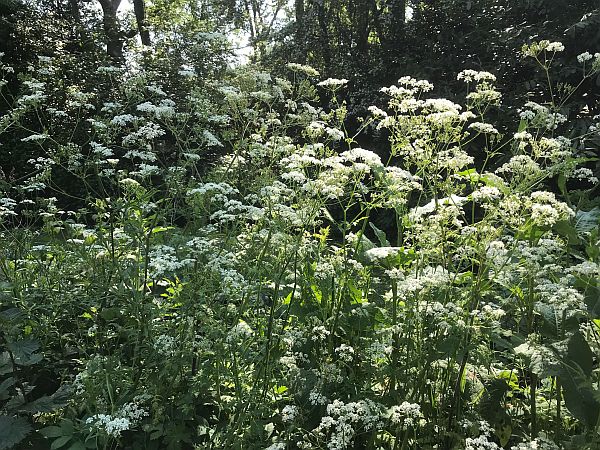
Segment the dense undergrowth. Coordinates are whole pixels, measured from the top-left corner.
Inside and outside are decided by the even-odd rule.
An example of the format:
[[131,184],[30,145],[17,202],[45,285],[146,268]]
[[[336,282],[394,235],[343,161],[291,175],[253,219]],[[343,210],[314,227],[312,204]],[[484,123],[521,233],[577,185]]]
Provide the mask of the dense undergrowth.
[[[549,101],[528,102],[511,130],[498,130],[485,119],[502,101],[492,73],[465,70],[458,75],[468,89],[464,106],[434,96],[430,82],[406,77],[384,90],[390,104],[371,107],[358,132],[387,134],[392,149],[388,158],[356,146],[357,136],[345,130],[344,80],[329,79],[317,84],[318,72],[292,63],[288,80],[241,68],[226,81],[198,83],[191,71],[181,71],[180,85],[190,90],[185,102],[176,104],[151,75],[102,66],[97,71],[112,88],[109,99],[61,85],[54,60],[43,58],[22,79],[28,90],[6,100],[12,106],[0,120],[0,130],[39,151],[26,175],[3,180],[0,274],[0,448],[105,449],[514,449],[600,448],[600,374],[599,217],[594,152],[600,125],[592,125],[584,135],[572,136],[564,110],[575,87],[551,84],[552,58],[562,45],[543,41],[522,50],[548,75]],[[580,54],[583,80],[600,71],[600,55]],[[318,91],[331,98],[329,109],[315,106]],[[9,66],[1,67],[7,80],[12,74]]]

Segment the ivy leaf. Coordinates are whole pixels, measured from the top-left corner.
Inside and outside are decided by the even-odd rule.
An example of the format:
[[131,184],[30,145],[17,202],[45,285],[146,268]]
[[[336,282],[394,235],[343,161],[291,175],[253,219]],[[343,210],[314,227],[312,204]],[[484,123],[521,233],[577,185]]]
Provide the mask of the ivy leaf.
[[25,418],[20,417],[0,415],[0,450],[10,449],[23,440],[32,430],[32,428]]

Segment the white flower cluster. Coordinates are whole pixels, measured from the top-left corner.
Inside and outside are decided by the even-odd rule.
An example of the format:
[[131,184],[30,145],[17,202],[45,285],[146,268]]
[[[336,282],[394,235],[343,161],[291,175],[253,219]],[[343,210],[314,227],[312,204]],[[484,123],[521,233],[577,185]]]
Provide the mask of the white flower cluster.
[[130,123],[134,123],[139,118],[130,114],[124,114],[122,115],[118,115],[113,117],[110,121],[111,124],[114,125],[123,127]]
[[499,132],[493,125],[487,123],[475,122],[470,124],[468,128],[473,130],[477,132],[477,133],[488,134],[492,134],[496,135],[500,133]]
[[425,421],[419,404],[404,401],[399,405],[392,406],[390,410],[390,419],[393,424],[400,425],[407,427],[415,427],[424,425]]
[[130,429],[135,426],[145,417],[149,415],[148,411],[139,405],[149,398],[148,396],[137,396],[132,403],[125,404],[115,415],[101,414],[94,415],[86,419],[86,423],[90,428],[99,430],[114,438],[118,438],[122,432]]
[[520,114],[521,119],[529,121],[532,126],[536,127],[545,128],[549,130],[553,130],[557,129],[559,125],[567,121],[567,117],[559,112],[553,112],[548,108],[535,102],[531,101],[524,104],[527,109],[523,110]]
[[382,262],[390,257],[394,257],[398,255],[402,250],[401,248],[397,247],[376,247],[366,251],[365,255],[368,260],[372,262]]
[[102,414],[97,414],[86,419],[86,424],[90,425],[90,428],[94,428],[103,430],[108,435],[112,437],[118,438],[122,432],[130,429],[131,423],[128,418],[120,417],[114,417],[110,415]]
[[585,167],[581,167],[574,170],[567,177],[570,178],[579,180],[583,180],[595,185],[599,183],[599,179],[595,176],[593,171],[590,169]]
[[127,135],[123,138],[122,142],[124,146],[129,146],[144,145],[153,140],[159,137],[164,135],[166,132],[157,124],[153,122],[147,122],[147,123],[138,128],[138,130]]
[[15,210],[17,203],[14,199],[7,197],[2,197],[0,200],[0,218],[7,216],[16,216],[17,214]]
[[336,348],[334,349],[335,353],[339,356],[340,360],[346,363],[351,363],[354,358],[354,355],[355,351],[353,347],[346,344],[342,344]]
[[546,45],[545,50],[549,52],[560,52],[564,51],[565,47],[564,46],[561,42],[551,42]]
[[465,442],[465,450],[501,450],[501,448],[495,443],[489,440],[488,436],[484,435],[474,438],[467,438]]
[[551,226],[561,220],[566,220],[575,215],[575,212],[564,203],[557,200],[554,193],[542,191],[536,191],[531,194],[530,198],[531,202],[528,202],[531,210],[531,219],[536,225],[543,226]]
[[432,323],[441,330],[451,330],[454,328],[462,329],[466,327],[466,321],[465,323],[466,314],[463,308],[453,302],[448,302],[444,304],[437,301],[424,300],[419,302],[419,310],[423,313],[425,317],[432,319]]
[[153,345],[156,350],[160,355],[164,356],[168,356],[172,355],[176,347],[176,340],[174,337],[162,334],[157,337]]
[[165,245],[156,245],[148,252],[149,263],[148,265],[151,278],[160,278],[166,274],[174,272],[182,268],[193,264],[194,260],[192,259],[179,259],[175,248]]
[[317,77],[321,74],[315,69],[307,65],[304,65],[296,63],[288,63],[287,68],[294,72],[299,72],[311,77]]
[[149,101],[140,104],[136,107],[137,111],[145,113],[152,116],[157,119],[163,119],[171,117],[175,115],[175,102],[169,99],[164,99],[160,101],[159,105],[155,105]]
[[33,134],[21,139],[22,142],[38,142],[43,141],[50,138],[49,134],[44,133],[40,133],[42,134]]
[[553,442],[547,438],[539,437],[529,442],[523,442],[511,447],[511,450],[559,450],[560,447]]
[[252,336],[254,332],[247,322],[240,320],[238,324],[231,328],[227,336],[227,342],[231,344],[237,344]]
[[287,423],[292,422],[298,417],[299,413],[299,409],[297,406],[293,405],[287,405],[282,409],[281,413],[281,417],[282,421]]
[[340,450],[350,448],[353,444],[354,438],[359,428],[365,431],[372,430],[382,425],[382,406],[368,399],[355,402],[344,403],[340,400],[335,400],[327,406],[326,410],[328,415],[321,418],[320,424],[313,432],[322,437],[328,436],[327,441],[327,448],[330,450]]
[[490,82],[495,82],[497,77],[489,72],[483,71],[478,71],[470,69],[467,69],[460,72],[457,76],[457,80],[462,80],[467,83],[473,82],[473,81],[477,82],[481,82],[485,81]]
[[481,186],[470,194],[471,198],[475,201],[482,202],[489,202],[494,201],[499,199],[502,195],[501,191],[497,187],[491,186]]
[[348,83],[348,79],[346,79],[327,78],[329,79],[327,79],[316,84],[319,86],[334,89],[336,89]]

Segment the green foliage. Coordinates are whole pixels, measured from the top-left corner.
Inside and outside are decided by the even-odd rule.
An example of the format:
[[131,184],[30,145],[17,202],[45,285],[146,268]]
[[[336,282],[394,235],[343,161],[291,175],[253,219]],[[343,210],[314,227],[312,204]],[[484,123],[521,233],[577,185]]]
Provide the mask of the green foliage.
[[[81,69],[91,77],[72,84],[73,57],[61,54],[39,60],[19,76],[21,87],[9,94],[0,132],[28,157],[19,176],[5,180],[0,198],[0,278],[1,282],[0,427],[17,444],[63,449],[312,448],[402,449],[435,448],[569,448],[598,438],[598,336],[599,218],[590,142],[598,136],[598,119],[579,136],[567,110],[577,88],[558,88],[552,77],[563,45],[549,40],[530,43],[522,49],[547,81],[550,94],[534,93],[515,119],[501,109],[510,92],[499,90],[495,74],[467,69],[451,77],[467,85],[463,103],[438,97],[431,82],[406,76],[380,92],[387,100],[370,107],[354,132],[347,125],[351,112],[344,98],[353,81],[330,78],[314,85],[319,72],[299,64],[282,65],[277,75],[249,66],[227,70],[224,57],[229,44],[213,33],[214,21],[184,2],[153,2],[150,21],[157,32],[155,52],[138,52],[130,69],[97,63]],[[337,22],[322,32],[348,28],[366,6],[359,2],[335,12]],[[358,145],[364,132],[378,133],[389,140],[389,158]],[[581,54],[581,87],[600,71],[600,55]],[[424,3],[416,13],[461,17],[454,1],[433,12]],[[11,65],[2,62],[3,81],[14,75]],[[341,40],[336,51],[347,52],[354,44]],[[403,34],[388,23],[381,34]],[[331,14],[331,3],[310,6]],[[367,47],[377,41],[368,33]]]

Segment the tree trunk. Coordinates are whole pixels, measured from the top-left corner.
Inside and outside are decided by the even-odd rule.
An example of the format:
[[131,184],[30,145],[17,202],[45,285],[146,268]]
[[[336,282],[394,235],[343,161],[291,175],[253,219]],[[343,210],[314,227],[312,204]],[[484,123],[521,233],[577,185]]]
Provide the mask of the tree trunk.
[[331,52],[330,47],[328,27],[328,23],[326,15],[324,0],[314,0],[315,5],[317,8],[317,17],[320,29],[320,38],[324,63],[324,67],[327,74],[332,70],[331,63]]
[[103,11],[103,24],[105,35],[108,55],[116,60],[121,61],[123,60],[123,48],[125,35],[120,29],[118,22],[117,13],[121,0],[99,0]]
[[144,0],[134,0],[134,13],[135,13],[138,30],[140,35],[142,44],[146,46],[150,46],[151,44],[150,34],[147,23],[146,19],[145,6]]
[[305,9],[304,0],[295,0],[295,45],[296,49],[298,49],[298,53],[299,61],[305,62],[307,55],[307,48],[305,28]]

